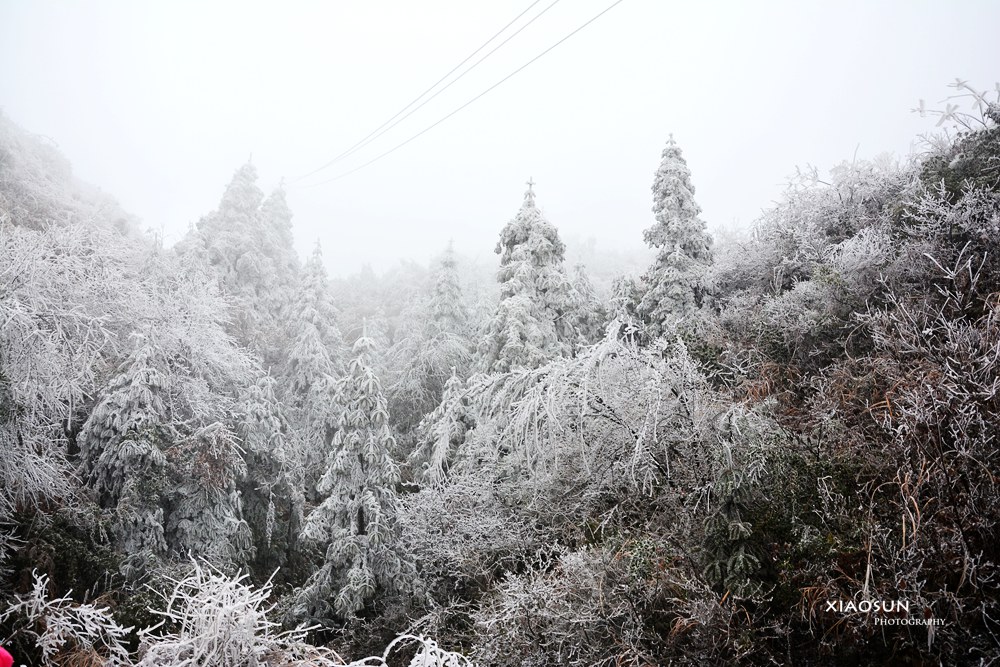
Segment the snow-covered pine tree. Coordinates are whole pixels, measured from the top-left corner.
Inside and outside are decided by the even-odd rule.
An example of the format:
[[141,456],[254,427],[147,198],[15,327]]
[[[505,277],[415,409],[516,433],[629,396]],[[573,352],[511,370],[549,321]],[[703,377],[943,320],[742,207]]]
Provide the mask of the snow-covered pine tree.
[[337,421],[336,403],[338,378],[342,375],[342,339],[334,318],[335,314],[327,292],[325,270],[320,249],[318,245],[302,271],[299,298],[296,304],[296,316],[292,326],[293,335],[284,375],[284,401],[292,427],[293,446],[297,463],[302,471],[302,481],[306,497],[315,498],[315,486],[322,473],[323,466],[329,451],[329,442]]
[[199,220],[193,238],[180,246],[181,253],[194,253],[202,255],[217,276],[221,290],[234,304],[229,331],[243,344],[254,348],[261,342],[257,336],[264,317],[264,307],[257,299],[256,286],[271,278],[271,267],[267,266],[263,250],[264,240],[259,211],[264,195],[257,185],[257,171],[250,162],[238,169],[225,190],[217,209]]
[[402,452],[412,451],[414,429],[421,420],[440,403],[449,377],[456,373],[462,378],[468,377],[473,348],[468,331],[468,314],[464,301],[453,248],[450,242],[435,271],[429,300],[423,299],[416,303],[410,315],[398,329],[399,340],[389,351],[387,357],[387,396]]
[[431,304],[432,321],[436,330],[460,335],[465,333],[468,322],[469,314],[464,302],[458,270],[458,266],[452,242],[449,242],[434,275],[434,283]]
[[642,328],[641,319],[638,313],[638,307],[642,297],[640,287],[632,276],[619,275],[614,278],[612,285],[612,291],[609,303],[608,322],[618,321],[619,325],[619,335],[626,339],[633,341],[640,337]]
[[576,264],[571,277],[574,297],[576,303],[575,312],[575,327],[579,336],[578,343],[582,345],[587,345],[595,343],[603,337],[607,318],[606,308],[601,302],[583,264]]
[[181,554],[203,557],[216,564],[240,564],[248,562],[254,553],[250,528],[242,518],[242,506],[237,486],[247,473],[235,435],[224,424],[217,422],[199,429],[176,444],[169,452],[174,474],[168,496],[171,506],[166,525],[167,538],[171,548]]
[[252,164],[248,163],[238,169],[226,189],[217,209],[200,219],[196,227],[176,248],[192,269],[202,270],[217,280],[221,291],[231,304],[228,330],[240,343],[256,352],[268,365],[280,363],[283,353],[280,342],[295,288],[298,262],[292,243],[291,218],[283,190],[279,188],[266,199],[257,184],[257,173]]
[[298,616],[317,619],[348,618],[355,614],[379,591],[401,591],[406,585],[410,568],[401,552],[398,518],[400,503],[396,491],[400,473],[390,454],[393,444],[386,401],[380,383],[371,366],[372,340],[363,334],[354,345],[354,358],[350,361],[341,396],[342,409],[327,466],[318,488],[326,498],[306,519],[303,538],[326,546],[323,563],[299,593],[294,613]]
[[291,222],[293,215],[287,204],[284,188],[279,186],[264,201],[260,210],[261,229],[263,236],[263,249],[270,262],[273,279],[266,285],[258,285],[258,294],[269,316],[263,336],[264,340],[261,352],[266,367],[280,367],[286,356],[285,344],[288,338],[288,323],[294,316],[294,307],[300,270],[299,259],[294,247]]
[[328,278],[324,264],[321,246],[317,240],[315,248],[303,268],[299,288],[298,309],[300,313],[307,308],[313,309],[318,316],[315,322],[322,342],[327,347],[337,375],[344,371],[344,341],[338,325],[338,313],[333,301],[328,282]]
[[414,480],[422,484],[438,484],[443,481],[458,448],[464,440],[467,432],[473,425],[463,380],[453,370],[452,375],[445,385],[443,397],[438,407],[421,422],[417,429],[417,446],[409,457],[409,464],[413,471]]
[[483,372],[506,372],[517,369],[535,368],[554,358],[570,354],[578,337],[574,314],[575,306],[571,284],[563,269],[565,248],[555,227],[544,218],[536,205],[533,184],[530,180],[520,212],[502,230],[496,251],[501,257],[497,278],[500,285],[500,302],[479,346],[479,369]]
[[695,190],[691,180],[691,173],[678,146],[671,135],[665,148],[652,187],[656,224],[644,231],[644,239],[651,248],[658,249],[658,254],[653,264],[642,278],[642,298],[637,309],[655,336],[662,333],[662,324],[670,316],[685,315],[699,306],[703,295],[703,279],[706,268],[712,261],[712,241],[704,223],[699,217],[701,210],[694,198]]
[[255,549],[254,565],[258,575],[268,576],[277,568],[286,564],[301,528],[304,502],[303,491],[303,470],[297,463],[287,441],[289,429],[283,410],[275,395],[276,380],[268,374],[261,374],[247,392],[241,411],[242,418],[239,431],[248,472],[240,487],[245,517],[253,534]]
[[114,530],[120,549],[129,556],[125,572],[134,574],[144,569],[142,565],[164,554],[167,548],[164,530],[164,497],[168,484],[168,462],[164,452],[177,436],[169,423],[165,399],[168,393],[166,363],[157,349],[145,336],[133,334],[134,350],[118,369],[78,435],[83,472],[91,487],[97,491],[102,505],[116,510]]

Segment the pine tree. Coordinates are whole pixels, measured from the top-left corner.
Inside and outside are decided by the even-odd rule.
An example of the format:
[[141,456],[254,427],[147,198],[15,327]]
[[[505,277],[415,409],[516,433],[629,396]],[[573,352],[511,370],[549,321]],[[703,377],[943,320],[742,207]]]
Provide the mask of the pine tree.
[[453,370],[452,375],[445,386],[442,400],[436,409],[421,422],[417,429],[418,445],[409,458],[409,464],[414,472],[414,480],[424,484],[439,484],[443,481],[458,448],[464,441],[467,432],[473,425],[463,381]]
[[304,484],[302,467],[298,465],[288,441],[289,427],[281,406],[275,395],[276,381],[268,374],[261,374],[247,392],[241,411],[240,436],[248,471],[240,490],[246,519],[253,533],[255,549],[255,564],[258,574],[266,577],[287,563],[301,529],[304,500],[302,489]]
[[479,347],[480,370],[484,372],[506,372],[517,369],[535,368],[556,357],[570,355],[577,338],[572,287],[563,269],[565,249],[555,227],[545,220],[535,203],[531,181],[520,211],[503,229],[495,251],[501,256],[498,274],[501,300]]
[[337,310],[333,303],[320,245],[318,241],[303,269],[299,286],[299,296],[297,306],[300,315],[307,310],[314,311],[316,315],[315,324],[321,340],[327,348],[336,373],[340,375],[343,371],[343,357],[344,341],[337,323],[338,319]]
[[441,259],[434,276],[434,284],[431,305],[432,320],[437,331],[458,334],[464,333],[468,324],[468,311],[464,303],[453,245],[450,241]]
[[204,270],[218,281],[220,290],[231,304],[228,330],[239,342],[253,350],[268,365],[280,363],[282,356],[283,323],[289,318],[288,307],[295,289],[298,261],[292,244],[291,217],[282,188],[278,188],[266,199],[258,186],[256,169],[249,162],[237,170],[225,191],[217,209],[199,220],[195,229],[177,247],[178,253],[187,259],[192,268]]
[[408,567],[400,553],[399,502],[395,488],[399,480],[399,471],[389,454],[394,445],[389,423],[386,400],[370,362],[373,346],[371,339],[364,335],[354,345],[355,356],[350,363],[341,394],[341,411],[332,451],[318,489],[325,497],[320,505],[308,516],[303,534],[304,539],[326,545],[324,562],[299,594],[297,610],[299,616],[328,619],[333,615],[348,619],[361,609],[378,591],[397,591],[403,588]]
[[462,379],[468,376],[471,357],[472,346],[468,333],[468,313],[464,302],[453,249],[450,243],[435,270],[429,299],[420,299],[400,326],[403,335],[389,351],[387,358],[387,392],[394,424],[403,452],[412,450],[414,429],[423,417],[440,403],[449,377],[456,372]]
[[262,355],[266,367],[280,367],[286,355],[284,344],[288,337],[287,323],[294,317],[294,305],[298,287],[300,269],[298,256],[294,249],[291,220],[293,216],[287,204],[284,188],[278,187],[263,203],[260,210],[261,229],[263,236],[263,249],[270,262],[270,274],[272,278],[267,284],[258,286],[258,293],[268,314],[265,331],[261,333],[264,339]]
[[256,347],[261,343],[258,334],[263,323],[264,307],[256,298],[256,287],[271,278],[263,250],[264,240],[260,222],[259,209],[264,197],[256,182],[258,173],[252,164],[248,163],[238,169],[226,189],[217,209],[197,222],[197,237],[192,243],[203,245],[209,264],[218,277],[222,293],[231,298],[234,304],[230,333],[247,346]]
[[247,563],[253,552],[252,535],[249,527],[243,519],[238,484],[246,476],[246,468],[235,436],[225,424],[217,422],[199,429],[176,445],[171,452],[173,475],[172,483],[168,496],[171,506],[166,525],[168,543],[180,554],[199,556],[218,564]]
[[606,309],[599,298],[583,264],[577,264],[574,268],[572,276],[572,285],[575,303],[575,328],[578,334],[578,342],[581,346],[595,343],[603,337],[607,316]]
[[691,174],[679,148],[671,135],[666,147],[652,187],[656,223],[644,232],[644,239],[649,246],[659,251],[654,263],[642,278],[643,295],[638,310],[655,335],[661,332],[662,323],[670,316],[684,315],[698,307],[702,301],[704,272],[712,260],[711,241],[704,222],[699,218],[701,210],[694,198],[695,189],[691,182]]
[[329,452],[329,445],[337,419],[336,405],[337,380],[343,373],[341,358],[342,339],[334,319],[335,313],[328,295],[321,251],[318,245],[302,271],[299,298],[295,306],[296,316],[291,327],[293,334],[284,375],[284,397],[293,426],[292,433],[297,462],[303,471],[302,478],[304,492],[308,498],[315,498],[315,486],[321,475],[322,466]]
[[124,569],[142,570],[144,563],[163,555],[167,548],[164,530],[164,494],[168,485],[168,462],[164,452],[177,436],[169,424],[165,400],[169,389],[165,361],[147,338],[135,333],[132,340],[136,348],[121,365],[83,426],[79,438],[83,471],[91,486],[98,492],[102,505],[116,510],[114,530],[119,546],[130,557]]

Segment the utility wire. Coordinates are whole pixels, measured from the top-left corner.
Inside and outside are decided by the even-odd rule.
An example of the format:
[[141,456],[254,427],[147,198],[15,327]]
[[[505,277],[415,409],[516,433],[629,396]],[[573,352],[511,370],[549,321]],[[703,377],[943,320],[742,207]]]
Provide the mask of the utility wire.
[[[431,86],[415,98],[386,121],[355,144],[322,166],[297,178],[296,181],[300,181],[325,169],[362,147],[380,131],[415,104],[496,39],[542,0],[534,0],[530,5],[496,33]],[[481,60],[465,71],[467,72],[479,64]],[[492,50],[486,57],[493,53]]]
[[342,160],[368,145],[409,117],[461,79],[472,70],[515,37],[553,7],[561,0],[553,0],[553,2],[519,28],[467,69],[412,109],[390,124],[385,124],[353,147],[328,163],[325,168]]
[[398,150],[455,115],[510,79],[588,26],[624,0],[616,0],[616,1],[568,34],[557,42],[540,53],[526,63],[442,118],[399,144],[357,167],[332,178],[308,185],[303,187],[314,187],[337,181],[362,169]]

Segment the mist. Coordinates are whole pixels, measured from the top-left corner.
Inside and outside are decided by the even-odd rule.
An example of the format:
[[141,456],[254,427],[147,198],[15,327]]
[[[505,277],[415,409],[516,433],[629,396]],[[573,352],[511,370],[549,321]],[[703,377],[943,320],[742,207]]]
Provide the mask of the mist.
[[0,9],[0,104],[13,121],[54,141],[83,180],[97,184],[172,245],[214,206],[235,169],[252,157],[265,192],[284,182],[294,217],[294,242],[303,256],[320,240],[331,275],[354,273],[367,263],[382,271],[403,258],[427,263],[452,238],[459,253],[489,261],[499,230],[516,213],[528,178],[534,178],[540,206],[565,237],[595,240],[600,248],[639,248],[652,218],[649,186],[666,139],[673,132],[691,166],[699,203],[711,229],[745,228],[779,196],[797,164],[826,170],[839,162],[889,152],[905,158],[918,135],[934,125],[910,111],[920,99],[941,100],[943,85],[957,77],[991,83],[997,54],[992,27],[1000,23],[1000,8],[994,2],[692,3],[627,0],[462,111],[382,159],[330,183],[315,184],[351,171],[430,126],[554,44],[611,4],[598,0],[538,4],[458,71],[465,69],[540,12],[541,16],[460,80],[384,135],[327,169],[301,179],[366,137],[523,11],[525,2],[291,2],[56,3],[9,0]]

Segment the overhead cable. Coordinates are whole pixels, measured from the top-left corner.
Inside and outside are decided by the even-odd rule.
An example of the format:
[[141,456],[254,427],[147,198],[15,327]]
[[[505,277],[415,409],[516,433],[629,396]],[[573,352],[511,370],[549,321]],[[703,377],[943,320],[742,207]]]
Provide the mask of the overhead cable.
[[308,185],[304,187],[315,187],[333,182],[352,174],[380,160],[408,144],[455,115],[510,79],[572,37],[625,0],[616,0],[616,1],[530,60],[497,82],[440,119],[397,145],[355,168],[328,179]]
[[[300,181],[329,167],[366,145],[402,120],[392,123],[398,118],[427,95],[503,33],[542,0],[534,0],[531,4],[442,77],[383,123],[353,145],[323,165],[299,177],[295,181]],[[544,10],[497,47],[491,51],[456,79],[456,81],[467,73],[508,41],[551,7],[551,5]],[[454,82],[454,80],[430,98],[435,97]],[[415,109],[402,118],[404,118],[413,113]],[[427,99],[420,106],[427,103]]]

